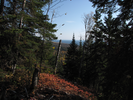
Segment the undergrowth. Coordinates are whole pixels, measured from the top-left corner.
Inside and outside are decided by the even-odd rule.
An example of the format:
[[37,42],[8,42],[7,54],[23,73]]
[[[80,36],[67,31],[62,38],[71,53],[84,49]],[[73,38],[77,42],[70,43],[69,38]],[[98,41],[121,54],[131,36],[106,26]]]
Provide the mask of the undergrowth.
[[[0,93],[0,99],[2,95],[2,87],[5,87],[6,89],[6,96],[7,100],[44,100],[52,98],[50,99],[53,100],[95,100],[96,98],[90,91],[87,87],[80,86],[78,85],[74,85],[73,83],[69,82],[64,79],[59,77],[59,76],[47,73],[44,72],[40,73],[39,78],[38,85],[35,91],[27,95],[30,97],[27,97],[26,90],[29,91],[31,83],[32,83],[32,79],[33,71],[17,68],[15,73],[13,76],[12,72],[6,71],[8,70],[0,69],[0,79],[1,77],[0,86],[1,84]],[[48,72],[49,68],[48,70],[45,72]],[[14,94],[13,92],[14,90]]]

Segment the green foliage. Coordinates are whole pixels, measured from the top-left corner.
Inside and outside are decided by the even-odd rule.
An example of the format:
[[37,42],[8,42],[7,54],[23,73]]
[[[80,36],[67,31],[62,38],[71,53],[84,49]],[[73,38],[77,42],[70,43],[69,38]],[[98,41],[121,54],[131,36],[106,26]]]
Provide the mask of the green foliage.
[[[46,6],[46,5],[49,1],[50,0],[45,1],[35,0],[30,1],[26,1],[25,7],[23,9],[24,1],[22,0],[17,0],[19,1],[14,0],[13,3],[9,1],[6,2],[10,5],[8,7],[7,4],[4,8],[4,13],[0,20],[0,30],[1,28],[0,37],[0,52],[1,66],[2,66],[8,63],[9,65],[13,65],[13,63],[16,63],[21,65],[22,62],[19,61],[25,61],[25,66],[29,67],[33,65],[31,64],[37,62],[40,60],[41,55],[43,55],[43,59],[41,60],[50,60],[48,59],[52,58],[52,51],[51,45],[52,47],[51,40],[56,38],[56,36],[52,33],[57,31],[54,29],[56,26],[56,24],[49,23],[48,20],[48,15],[44,15],[42,9],[42,7]],[[22,28],[20,28],[20,21],[22,18]],[[37,33],[41,35],[41,37],[37,37],[35,34]],[[45,41],[45,44],[44,42],[42,39],[42,37]],[[44,52],[42,52],[42,49],[44,49]],[[21,10],[16,10],[14,9],[19,9]]]
[[[129,1],[125,0],[122,1],[118,0],[111,0],[113,1],[105,0],[89,0],[94,3],[92,5],[97,6],[97,9],[95,14],[95,18],[94,18],[96,22],[95,27],[92,32],[92,36],[95,41],[94,43],[88,46],[87,47],[88,54],[86,60],[89,63],[85,64],[89,67],[87,67],[86,76],[85,80],[89,79],[88,83],[89,82],[92,82],[93,86],[97,91],[102,93],[102,96],[97,98],[100,100],[131,100],[133,91],[132,93],[133,88],[132,85],[133,79],[131,78],[133,76],[131,72],[132,68],[129,66],[132,66],[132,62],[131,60],[133,59],[131,56],[133,55],[132,50],[132,33],[130,32],[133,32],[132,27],[133,26],[132,21],[131,15],[132,11],[132,7],[131,6],[133,2],[130,0]],[[104,22],[100,20],[100,13],[105,13],[108,15],[104,18]],[[119,16],[115,17],[114,19],[112,15],[116,10],[120,11]],[[120,9],[119,10],[114,7],[118,7],[117,6],[118,3]],[[128,74],[131,77],[127,78]],[[130,3],[128,6],[127,2]]]
[[65,63],[64,68],[65,77],[71,80],[74,80],[74,78],[78,77],[78,72],[79,74],[78,67],[79,69],[77,62],[77,57],[78,59],[77,53],[78,55],[77,48],[77,44],[75,42],[75,38],[73,33],[73,38],[71,43],[70,46],[71,47],[68,47],[66,56],[65,61],[66,65]]
[[[38,66],[36,67],[41,67],[42,69],[45,65],[49,65],[48,66],[45,70],[45,72],[49,72],[52,73],[52,69],[51,69],[54,65],[54,58],[52,46],[52,42],[51,41],[56,38],[54,32],[58,31],[55,29],[56,25],[49,22],[49,16],[44,14],[44,9],[41,8],[45,8],[50,1],[51,0],[44,0],[42,1],[38,0],[9,0],[4,3],[4,8],[2,16],[0,18],[0,68],[3,69],[8,67],[12,67],[16,65],[16,71],[12,77],[12,68],[10,73],[3,74],[4,75],[8,75],[5,77],[1,75],[2,73],[0,72],[1,77],[5,79],[5,81],[7,81],[11,83],[16,87],[29,87],[31,83],[32,76],[35,66],[33,65],[37,64]],[[1,15],[1,10],[2,8],[0,6],[0,13]],[[40,35],[40,37],[35,35],[37,34],[36,33]],[[25,7],[24,5],[24,1],[25,1]],[[4,72],[5,71],[1,70],[2,71]],[[39,66],[42,65],[43,65],[43,66]]]

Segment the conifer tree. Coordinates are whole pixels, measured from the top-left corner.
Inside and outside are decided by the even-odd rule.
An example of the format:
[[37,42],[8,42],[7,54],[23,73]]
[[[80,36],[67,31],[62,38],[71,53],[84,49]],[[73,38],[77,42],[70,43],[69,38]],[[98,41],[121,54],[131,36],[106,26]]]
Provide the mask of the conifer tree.
[[82,78],[82,60],[83,48],[82,41],[82,37],[80,37],[80,41],[78,51],[78,61],[79,65],[78,63],[79,68],[78,66],[79,70],[79,76],[77,77]]
[[[52,48],[51,46],[52,46],[51,40],[56,38],[57,37],[53,34],[56,30],[53,28],[57,25],[48,22],[48,15],[44,15],[42,9],[42,7],[46,6],[47,3],[51,1],[47,0],[47,1],[34,0],[30,1],[20,0],[13,0],[13,2],[10,2],[10,0],[5,2],[10,5],[9,7],[5,6],[4,7],[3,17],[0,23],[0,28],[2,31],[0,32],[1,44],[0,48],[1,54],[0,53],[2,61],[1,59],[1,62],[5,62],[6,66],[9,62],[11,66],[15,61],[16,64],[19,60],[19,58],[27,60],[27,62],[34,60],[30,58],[36,58],[38,52],[35,53],[35,51],[39,51],[39,45],[41,46],[40,42],[42,42],[42,37],[36,37],[35,33],[41,34],[45,40],[46,41],[45,44],[47,48],[45,54],[50,54],[47,52],[50,52]],[[45,27],[45,34],[44,31],[38,31],[40,30]],[[33,55],[33,57],[30,57],[30,55]],[[43,54],[38,54],[41,55]]]
[[71,80],[74,80],[74,78],[78,77],[78,73],[79,71],[77,65],[77,44],[75,42],[75,37],[73,33],[73,38],[71,44],[70,42],[70,47],[68,47],[66,56],[65,61],[66,65],[64,67],[65,77]]
[[[86,62],[84,70],[87,70],[84,73],[85,85],[86,83],[89,87],[96,88],[95,86],[98,82],[95,81],[98,79],[98,75],[97,68],[101,69],[100,68],[99,66],[98,68],[99,64],[98,63],[100,59],[101,49],[102,48],[103,48],[101,44],[101,42],[102,42],[100,38],[101,38],[102,34],[99,30],[98,25],[100,25],[101,21],[99,20],[100,18],[100,13],[99,15],[98,10],[96,10],[96,14],[94,15],[95,23],[94,28],[93,26],[93,31],[91,31],[91,33],[88,39],[85,43],[85,50],[86,48],[85,56],[86,54],[85,58],[85,62]],[[96,42],[92,43],[92,41],[93,40]]]
[[[133,31],[132,28],[132,20],[131,16],[132,10],[132,5],[133,1],[129,0],[130,1],[125,0],[121,1],[117,0],[110,0],[112,1],[106,0],[89,0],[93,2],[94,6],[98,6],[97,7],[101,13],[105,13],[109,16],[104,18],[105,22],[99,26],[97,26],[101,29],[99,30],[104,33],[103,38],[105,42],[104,42],[106,46],[105,48],[104,46],[105,52],[106,63],[102,65],[106,66],[105,67],[103,71],[104,71],[103,77],[104,77],[101,83],[102,90],[102,94],[103,94],[101,99],[104,100],[124,100],[131,100],[132,98],[131,94],[133,93],[133,87],[131,86],[132,82],[132,75],[130,71],[131,71],[131,67],[132,63],[131,59],[133,59],[131,56],[132,54],[132,48],[131,50],[132,40],[131,42],[132,37],[131,32]],[[112,18],[112,13],[117,10],[121,12],[119,14],[116,18]],[[117,5],[117,4],[119,5],[119,9],[113,9],[118,6]],[[127,21],[128,19],[128,23]]]
[[[121,23],[118,23],[118,19],[117,18],[117,23],[115,23],[115,20],[110,20],[110,13],[107,19],[105,17],[105,21],[108,21],[112,26],[109,31],[108,33],[110,34],[108,38],[107,55],[108,53],[108,65],[106,69],[105,70],[105,80],[106,80],[104,84],[102,84],[104,88],[103,89],[104,96],[103,98],[108,100],[121,98],[121,99],[126,99],[131,97],[129,95],[125,95],[126,93],[126,92],[130,94],[128,90],[129,88],[131,89],[133,88],[126,84],[131,84],[131,82],[128,83],[128,80],[123,77],[126,76],[122,74],[124,73],[131,72],[128,70],[131,70],[129,66],[132,62],[128,59],[133,59],[130,57],[129,56],[129,52],[133,51],[130,48],[129,50],[130,46],[129,45],[133,43],[131,42],[129,37],[127,40],[127,36],[125,35],[124,37],[125,31],[126,33],[126,34],[130,34],[131,31],[130,30],[129,32],[130,28],[126,26],[126,22],[125,25],[119,21]],[[123,88],[121,87],[125,87],[127,88],[126,90]],[[133,54],[131,53],[130,53],[131,56]],[[107,25],[108,27],[110,26],[108,25]],[[112,24],[110,23],[113,22]],[[117,95],[115,94],[118,93]],[[114,22],[114,26],[113,24]],[[128,40],[128,42],[126,41]],[[122,98],[120,97],[122,96]],[[107,29],[106,30],[107,32]],[[128,60],[128,63],[127,61]],[[115,77],[112,77],[113,76]]]

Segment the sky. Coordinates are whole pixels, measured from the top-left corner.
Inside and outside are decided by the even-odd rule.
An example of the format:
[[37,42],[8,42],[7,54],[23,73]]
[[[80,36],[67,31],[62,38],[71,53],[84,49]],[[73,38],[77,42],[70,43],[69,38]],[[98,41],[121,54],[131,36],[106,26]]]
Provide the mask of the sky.
[[[54,34],[59,38],[57,39],[66,40],[72,40],[73,34],[73,32],[75,36],[75,40],[80,40],[80,35],[84,41],[85,34],[84,36],[85,32],[85,28],[84,27],[83,18],[84,14],[88,14],[92,12],[95,12],[95,8],[92,7],[92,3],[87,0],[66,0],[62,2],[57,5],[52,9],[48,12],[50,12],[49,17],[52,18],[52,14],[50,17],[50,13],[51,15],[54,9],[55,11],[54,16],[52,22],[53,24],[57,24],[56,28],[54,28],[59,30]],[[61,33],[62,35],[59,34]]]

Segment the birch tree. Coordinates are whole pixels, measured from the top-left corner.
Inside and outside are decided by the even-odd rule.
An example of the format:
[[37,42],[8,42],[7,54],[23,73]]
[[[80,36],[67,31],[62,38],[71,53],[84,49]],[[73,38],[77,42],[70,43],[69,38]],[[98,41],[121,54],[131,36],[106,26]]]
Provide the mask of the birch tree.
[[83,20],[85,28],[85,41],[89,38],[90,32],[92,29],[94,25],[93,12],[89,13],[91,14],[84,14]]

